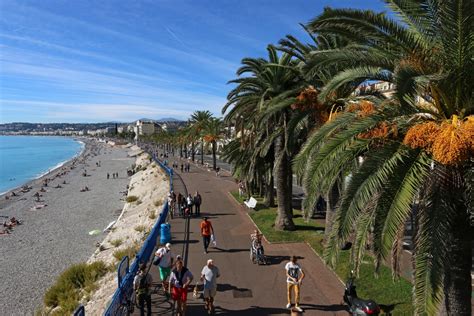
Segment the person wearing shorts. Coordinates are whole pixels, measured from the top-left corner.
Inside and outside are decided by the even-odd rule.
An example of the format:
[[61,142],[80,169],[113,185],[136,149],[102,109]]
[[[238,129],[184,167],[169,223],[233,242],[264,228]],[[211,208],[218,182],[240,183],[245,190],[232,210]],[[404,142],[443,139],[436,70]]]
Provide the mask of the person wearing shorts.
[[164,293],[168,293],[166,289],[166,281],[171,272],[171,268],[173,264],[173,257],[174,257],[171,251],[171,244],[167,242],[165,246],[160,248],[156,251],[155,256],[159,257],[160,259],[159,265],[158,265],[160,277],[161,279]]
[[187,296],[188,288],[193,279],[192,273],[185,267],[182,259],[177,257],[176,265],[175,269],[171,273],[169,283],[170,285],[169,290],[172,298],[177,304],[177,316],[185,316]]
[[217,292],[217,278],[220,277],[220,272],[217,266],[215,266],[213,260],[209,259],[206,264],[203,268],[201,274],[201,280],[203,283],[204,287],[203,291],[203,295],[205,300],[205,308],[208,312],[210,314],[214,312],[214,308],[213,301],[214,303],[214,298]]

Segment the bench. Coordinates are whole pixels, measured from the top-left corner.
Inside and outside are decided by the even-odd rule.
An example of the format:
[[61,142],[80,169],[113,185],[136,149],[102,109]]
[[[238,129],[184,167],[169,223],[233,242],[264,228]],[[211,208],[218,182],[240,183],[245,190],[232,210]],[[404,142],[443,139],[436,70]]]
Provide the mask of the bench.
[[244,201],[244,203],[248,208],[253,209],[255,208],[257,204],[257,200],[255,198],[251,197],[250,198],[248,201]]

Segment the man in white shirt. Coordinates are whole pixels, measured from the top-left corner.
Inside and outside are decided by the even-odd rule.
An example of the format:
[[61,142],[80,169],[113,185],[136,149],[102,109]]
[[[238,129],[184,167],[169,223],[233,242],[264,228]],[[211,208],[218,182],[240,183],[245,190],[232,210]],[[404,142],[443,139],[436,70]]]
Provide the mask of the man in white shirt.
[[156,257],[160,258],[160,261],[158,266],[159,268],[160,277],[162,281],[162,284],[164,293],[168,293],[166,289],[167,282],[166,281],[171,272],[171,268],[173,264],[173,258],[174,256],[171,251],[171,244],[167,242],[165,246],[158,249],[155,254]]
[[291,303],[291,295],[294,290],[295,296],[295,309],[300,312],[303,311],[299,305],[300,297],[300,289],[303,279],[305,275],[301,267],[297,262],[296,256],[292,256],[289,262],[285,266],[286,273],[287,279],[287,299],[288,303],[285,308],[291,308],[292,304]]
[[203,294],[205,301],[205,308],[209,314],[213,313],[214,309],[213,303],[217,290],[217,278],[220,277],[220,272],[217,266],[215,266],[213,261],[214,260],[210,259],[207,261],[207,265],[204,266],[201,273],[201,280],[204,286]]

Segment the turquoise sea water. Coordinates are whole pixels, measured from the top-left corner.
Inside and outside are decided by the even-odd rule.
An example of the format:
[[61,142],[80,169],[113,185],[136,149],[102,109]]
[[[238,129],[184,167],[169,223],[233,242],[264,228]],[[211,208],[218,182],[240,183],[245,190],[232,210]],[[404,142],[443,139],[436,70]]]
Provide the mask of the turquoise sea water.
[[71,138],[50,136],[0,136],[0,194],[11,189],[22,185],[31,180],[39,177],[50,170],[59,166],[81,152],[84,146],[82,143]]

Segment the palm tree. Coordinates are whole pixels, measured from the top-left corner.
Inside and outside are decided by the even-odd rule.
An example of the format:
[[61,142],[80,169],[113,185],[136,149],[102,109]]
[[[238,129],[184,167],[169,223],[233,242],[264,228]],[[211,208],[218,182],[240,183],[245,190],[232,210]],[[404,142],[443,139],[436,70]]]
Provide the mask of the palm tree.
[[351,237],[354,241],[353,257],[358,268],[370,233],[377,264],[390,258],[396,275],[405,224],[415,203],[418,207],[417,216],[418,227],[415,238],[414,267],[414,301],[417,314],[436,314],[443,299],[447,315],[471,315],[471,240],[470,211],[472,207],[474,116],[474,5],[473,1],[405,0],[387,0],[388,6],[397,15],[397,20],[369,11],[342,9],[326,9],[324,13],[309,23],[309,30],[323,34],[332,33],[344,38],[350,43],[342,48],[314,53],[308,74],[330,65],[340,70],[327,82],[319,96],[321,101],[328,100],[339,87],[352,86],[354,90],[363,80],[379,80],[395,84],[394,98],[386,99],[382,96],[367,96],[348,98],[343,112],[312,134],[296,161],[296,168],[303,173],[306,190],[311,195],[329,188],[341,173],[352,175],[344,190],[327,247],[326,258],[333,263],[340,245]]
[[213,170],[216,170],[217,166],[216,163],[217,141],[224,139],[223,123],[221,119],[212,117],[207,122],[204,127],[203,132],[203,138],[206,142],[211,144],[213,161]]
[[[246,120],[254,115],[250,120],[253,124],[249,125],[242,124],[243,132],[251,135],[259,142],[251,143],[252,150],[262,157],[267,155],[269,149],[274,148],[274,171],[278,204],[278,211],[275,225],[275,229],[288,230],[294,230],[295,226],[292,219],[292,175],[291,160],[294,154],[293,139],[289,136],[292,113],[290,107],[295,101],[297,95],[302,88],[302,84],[297,70],[290,55],[285,53],[280,57],[275,47],[270,44],[267,49],[268,53],[268,60],[248,58],[242,60],[243,66],[237,71],[237,75],[248,74],[250,75],[229,81],[238,85],[228,95],[228,102],[222,111],[225,112],[230,105],[234,105],[227,115],[237,121],[237,127],[240,120]],[[248,131],[248,126],[253,129]]]
[[[191,115],[190,122],[193,129],[198,137],[200,137],[201,141],[201,163],[203,166],[204,162],[204,142],[202,132],[204,128],[208,122],[212,117],[212,113],[211,112],[206,110],[207,111],[196,111]],[[193,155],[194,157],[194,152],[193,151]]]

